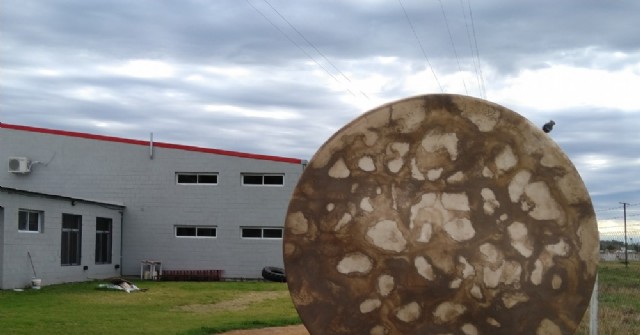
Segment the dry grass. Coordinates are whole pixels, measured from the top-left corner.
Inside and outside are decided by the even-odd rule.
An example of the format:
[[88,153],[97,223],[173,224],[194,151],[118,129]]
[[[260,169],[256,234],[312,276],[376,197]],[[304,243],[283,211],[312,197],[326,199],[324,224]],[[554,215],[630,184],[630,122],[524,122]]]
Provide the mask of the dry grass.
[[105,291],[96,289],[100,282],[91,282],[46,286],[39,290],[26,290],[22,292],[0,291],[0,334],[62,334],[66,335],[83,334],[168,334],[201,335],[219,333],[236,329],[259,328],[299,324],[300,320],[289,297],[286,284],[280,283],[248,282],[235,283],[229,282],[157,282],[147,281],[135,283],[142,288],[149,288],[146,292]]
[[178,311],[200,313],[212,313],[222,311],[232,312],[245,310],[255,303],[260,303],[266,301],[286,298],[290,297],[287,291],[275,291],[273,292],[252,292],[244,293],[230,300],[227,300],[211,304],[190,304],[176,307],[175,310]]
[[[640,262],[631,262],[627,268],[622,263],[614,262],[601,262],[599,272],[599,293],[598,330],[598,335],[636,335],[640,334]],[[579,335],[589,335],[589,312],[588,310],[576,334]]]
[[[150,288],[147,292],[128,293],[96,290],[97,282],[47,286],[40,290],[27,290],[23,292],[0,291],[0,334],[184,334],[195,335],[214,334],[236,329],[275,327],[301,323],[290,300],[285,283],[207,283],[145,282],[139,283],[139,287]],[[630,263],[628,268],[618,262],[601,263],[599,271],[599,335],[640,335],[640,262]],[[577,334],[589,335],[589,313],[587,312]],[[291,330],[300,328],[285,328]]]

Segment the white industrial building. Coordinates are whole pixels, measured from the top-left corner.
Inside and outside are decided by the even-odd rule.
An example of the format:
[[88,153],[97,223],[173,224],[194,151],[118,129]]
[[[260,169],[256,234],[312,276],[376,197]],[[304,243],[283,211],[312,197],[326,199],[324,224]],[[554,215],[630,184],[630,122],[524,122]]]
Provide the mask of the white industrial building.
[[149,260],[158,261],[164,270],[222,270],[225,278],[260,278],[263,266],[283,266],[282,249],[283,224],[290,196],[304,168],[304,161],[300,159],[244,153],[149,141],[145,141],[0,123],[0,160],[5,160],[5,169],[0,170],[0,289],[28,287],[35,276],[45,285],[125,275],[140,275],[142,262]]

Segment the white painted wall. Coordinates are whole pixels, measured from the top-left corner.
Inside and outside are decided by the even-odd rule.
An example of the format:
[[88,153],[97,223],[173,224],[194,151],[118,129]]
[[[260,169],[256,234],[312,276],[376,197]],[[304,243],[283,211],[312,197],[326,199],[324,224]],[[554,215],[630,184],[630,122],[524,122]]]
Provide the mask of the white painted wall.
[[[154,158],[149,158],[149,146],[0,128],[2,143],[0,147],[0,160],[5,162],[0,174],[0,186],[124,204],[123,247],[123,272],[126,276],[139,274],[141,260],[149,259],[161,261],[165,269],[223,269],[225,277],[260,278],[263,266],[283,266],[282,251],[282,240],[248,240],[240,238],[240,226],[282,227],[290,196],[302,172],[302,164],[199,152],[181,149],[154,147]],[[214,239],[187,239],[174,237],[174,226],[179,224],[196,225],[215,225],[218,229],[218,237]],[[241,185],[241,173],[285,173],[285,186],[258,187]],[[218,172],[218,186],[193,185],[176,185],[175,172]],[[6,172],[6,159],[10,156],[24,156],[39,163],[33,165],[32,172],[26,175],[17,175]]]
[[[43,280],[42,285],[115,277],[119,275],[119,270],[115,268],[115,264],[120,264],[120,257],[121,209],[104,207],[98,204],[92,204],[79,201],[72,202],[68,200],[51,197],[45,197],[33,194],[22,194],[0,191],[0,202],[4,207],[2,219],[0,219],[0,236],[4,236],[0,253],[2,257],[2,264],[0,288],[5,289],[22,288],[30,286],[34,273],[28,256],[30,252],[37,277]],[[81,264],[76,266],[61,266],[61,230],[63,213],[82,215],[82,223]],[[113,223],[112,264],[95,264],[96,217],[102,217],[111,218]],[[35,210],[44,212],[42,231],[38,233],[18,231],[18,212],[21,209]],[[84,271],[84,265],[89,268]]]

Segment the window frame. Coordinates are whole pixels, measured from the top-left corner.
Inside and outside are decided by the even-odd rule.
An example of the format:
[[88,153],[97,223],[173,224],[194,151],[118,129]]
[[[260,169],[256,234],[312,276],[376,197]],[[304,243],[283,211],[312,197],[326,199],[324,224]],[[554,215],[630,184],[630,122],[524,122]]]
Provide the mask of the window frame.
[[[96,226],[95,261],[96,265],[112,264],[113,230],[113,219],[106,217],[96,217]],[[104,229],[99,230],[98,226],[101,220],[108,220],[108,222],[101,222],[108,224],[108,230],[102,230]],[[103,239],[106,235],[106,241],[103,241]],[[106,259],[102,259],[104,255]],[[103,250],[104,247],[107,250]]]
[[[28,209],[20,208],[18,211],[18,233],[38,234],[43,232],[44,220],[44,212],[42,211]],[[30,230],[30,216],[34,214],[37,215],[37,230]],[[20,229],[20,221],[21,213],[26,213],[26,220],[25,224],[27,229]]]
[[[62,213],[61,234],[61,247],[60,262],[62,266],[80,266],[82,263],[82,216],[68,213]],[[66,227],[64,226],[70,224],[77,224],[77,227]],[[64,218],[73,219],[75,222],[66,221]],[[65,236],[67,236],[67,245],[65,249]],[[72,236],[75,238],[75,246],[71,245],[73,244]],[[68,263],[65,263],[65,259],[67,259]],[[75,247],[75,250],[70,249]]]
[[[253,240],[282,240],[284,236],[284,227],[264,227],[248,226],[240,227],[240,236],[242,239]],[[260,237],[251,237],[245,236],[244,231],[246,230],[260,230]],[[280,237],[265,237],[265,231],[280,231]]]
[[[175,172],[175,181],[176,185],[204,185],[206,186],[219,185],[219,177],[218,179],[219,173],[217,172]],[[196,176],[196,182],[179,182],[180,176]],[[210,177],[215,175],[216,183],[206,182],[201,182],[199,177]]]
[[[285,173],[259,173],[248,172],[244,173],[241,173],[241,185],[249,187],[281,187],[285,186]],[[281,177],[282,181],[281,183],[266,183],[264,179],[268,177]],[[261,177],[261,183],[245,183],[245,177]]]
[[[217,230],[217,226],[211,225],[174,225],[174,238],[185,238],[190,239],[188,238],[197,239],[215,239],[218,237]],[[178,228],[189,228],[194,229],[194,236],[188,235],[178,235]],[[208,230],[213,229],[214,234],[213,236],[209,235],[198,235],[199,230]]]

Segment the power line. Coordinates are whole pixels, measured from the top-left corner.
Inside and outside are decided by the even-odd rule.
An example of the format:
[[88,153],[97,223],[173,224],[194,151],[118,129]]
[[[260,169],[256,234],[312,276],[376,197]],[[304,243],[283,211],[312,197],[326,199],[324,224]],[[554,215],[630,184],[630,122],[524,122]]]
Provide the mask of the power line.
[[476,62],[476,58],[472,40],[471,33],[469,26],[469,21],[466,13],[466,9],[464,5],[464,0],[460,0],[460,5],[464,20],[466,33],[467,37],[467,40],[469,44],[469,50],[471,54],[471,62],[472,62],[479,91],[480,96],[484,98],[482,90],[482,85],[479,70],[479,62],[480,61]]
[[[459,72],[463,72],[461,67],[460,62],[458,55],[453,38],[448,21],[445,10],[442,0],[438,0],[440,5],[442,15],[443,15],[449,38],[451,44],[458,68]],[[469,95],[468,90],[463,76],[462,78],[463,86],[467,95]]]
[[[620,228],[621,225],[620,224],[610,225],[604,225],[598,224],[598,228]],[[628,224],[627,226],[630,227],[640,227],[640,223],[636,223],[632,224]]]
[[602,212],[614,210],[623,208],[621,207],[623,206],[615,206],[617,207],[613,207],[605,209],[597,210],[599,209],[594,210],[597,212]]
[[[619,237],[621,236],[621,232],[611,231],[608,231],[604,232],[599,232],[600,238],[600,240],[603,240],[604,238]],[[640,236],[640,230],[630,230],[632,231],[628,231],[628,235],[635,236],[635,237]],[[633,239],[633,236],[629,238]]]
[[477,61],[479,65],[479,67],[478,67],[482,85],[482,90],[483,96],[485,99],[487,98],[486,93],[485,83],[480,60],[480,55],[477,41],[477,37],[474,20],[472,8],[469,0],[467,0],[467,1],[472,28],[474,44],[476,53]]
[[[290,28],[291,28],[311,47],[329,64],[333,67],[333,69],[341,75],[347,82],[352,83],[349,77],[345,75],[342,71],[338,69],[336,65],[327,58],[319,49],[298,30],[291,22],[287,19],[267,0],[263,0],[282,20],[288,24]],[[369,96],[365,93],[360,90],[358,90],[364,97],[370,100]]]
[[[625,217],[623,216],[615,216],[617,217],[603,218],[599,220],[611,220],[622,219]],[[635,217],[640,216],[640,213],[636,213],[638,214],[627,214],[626,217]]]
[[629,207],[640,205],[640,203],[636,203],[632,204],[621,202],[622,206],[617,206],[600,210],[596,210],[596,216],[599,213],[615,210],[623,209],[623,216],[615,216],[606,218],[602,218],[599,220],[612,220],[625,219],[625,221],[627,217],[635,217],[640,216],[640,213],[628,214],[629,211],[628,208]]
[[444,89],[440,83],[432,65],[422,44],[412,23],[408,14],[402,2],[402,0],[398,0],[399,3],[404,13],[406,19],[418,43],[424,57],[426,61],[429,66],[437,84],[439,87],[442,93],[444,93]]
[[[245,1],[257,12],[264,18],[277,30],[294,45],[299,49],[310,59],[336,81],[342,84],[343,83],[314,58],[303,48],[294,40],[281,29],[270,19],[261,11],[256,7],[248,0]],[[348,88],[345,89],[354,96],[357,96]]]

